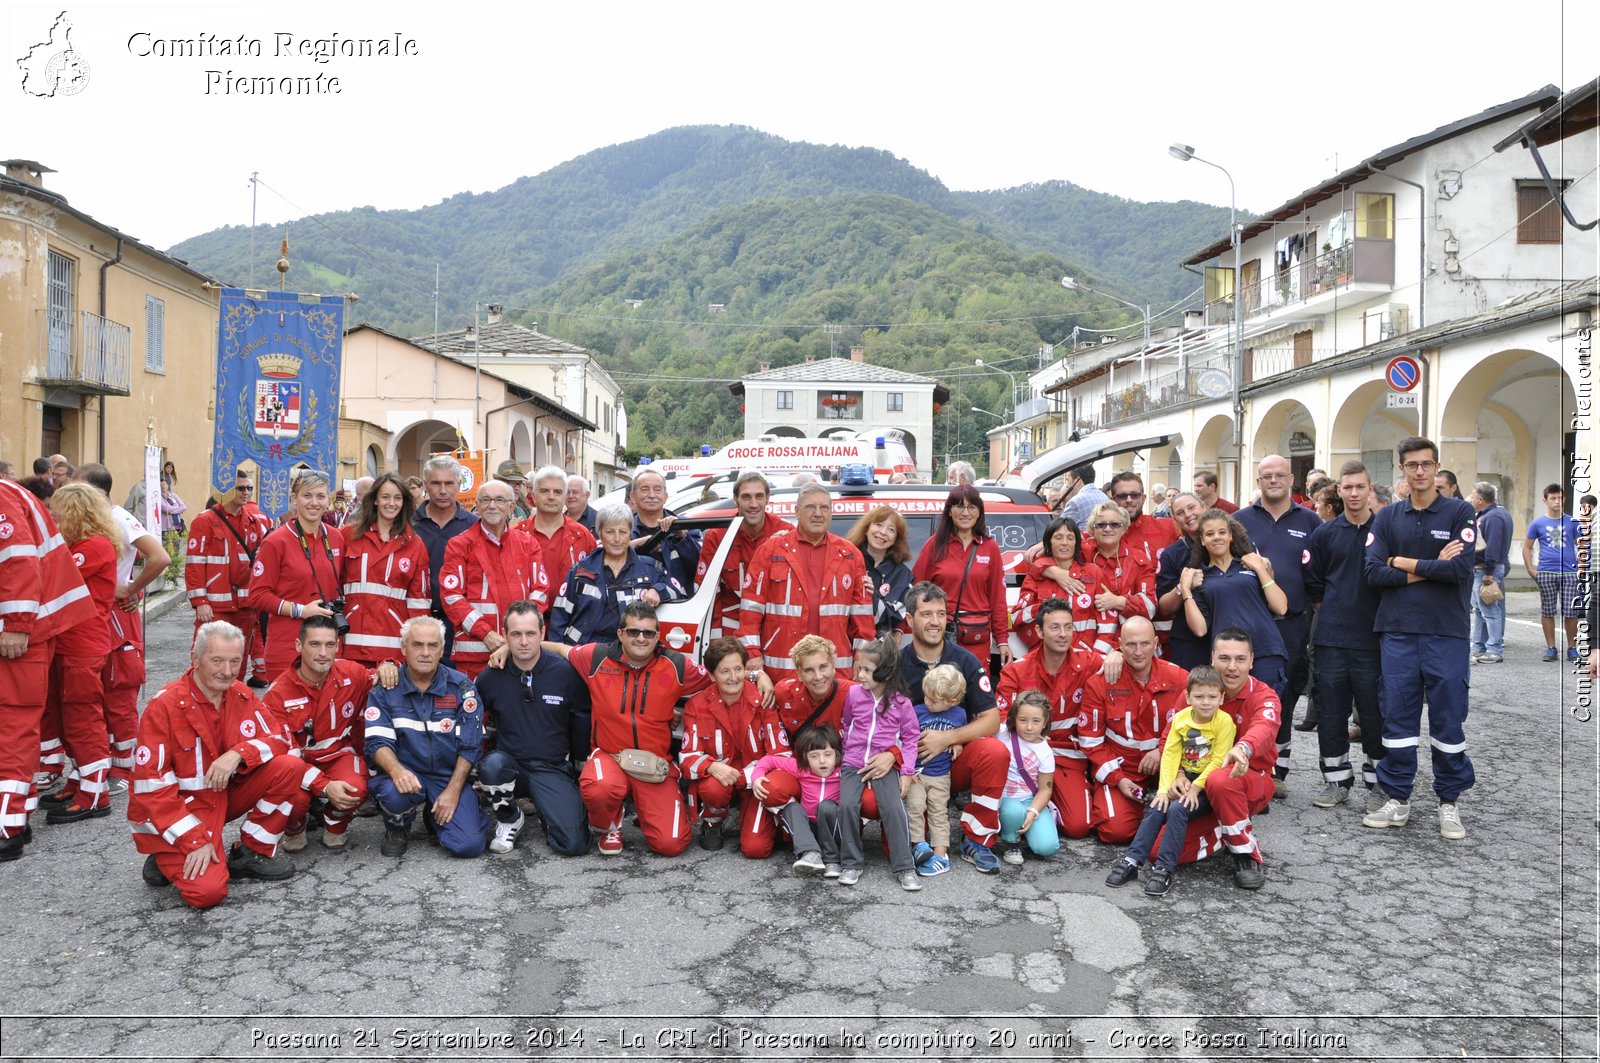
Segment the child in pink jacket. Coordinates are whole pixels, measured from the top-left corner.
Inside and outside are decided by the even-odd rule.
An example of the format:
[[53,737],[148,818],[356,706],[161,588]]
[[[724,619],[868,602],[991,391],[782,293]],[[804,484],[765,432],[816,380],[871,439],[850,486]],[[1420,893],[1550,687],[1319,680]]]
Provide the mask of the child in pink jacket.
[[791,868],[798,875],[822,874],[828,878],[840,878],[839,849],[839,767],[842,749],[839,733],[826,723],[802,729],[794,738],[793,756],[768,754],[745,768],[752,793],[758,801],[767,801],[766,775],[779,770],[798,779],[801,795],[798,801],[790,800],[778,813],[791,835],[798,857]]
[[[856,648],[855,675],[858,685],[849,691],[842,711],[843,765],[841,772],[841,885],[855,885],[864,869],[861,816],[864,791],[870,786],[876,798],[882,832],[889,849],[891,871],[904,891],[917,891],[922,888],[914,866],[904,794],[914,773],[920,726],[902,676],[896,635],[891,633]],[[892,767],[897,759],[901,768],[897,775]],[[896,747],[903,755],[895,757]]]

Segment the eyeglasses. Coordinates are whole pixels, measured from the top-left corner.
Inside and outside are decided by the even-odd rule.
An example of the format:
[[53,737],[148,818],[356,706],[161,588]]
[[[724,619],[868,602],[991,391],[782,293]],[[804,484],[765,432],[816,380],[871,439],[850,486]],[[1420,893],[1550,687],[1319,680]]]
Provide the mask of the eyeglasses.
[[1117,493],[1112,496],[1118,501],[1130,501],[1145,498],[1144,492],[1129,492]]
[[971,501],[964,500],[953,502],[951,506],[952,509],[971,509],[975,510],[980,509],[980,505]]
[[510,499],[495,497],[485,497],[478,500],[478,505],[512,505],[514,500]]
[[1288,473],[1262,473],[1258,475],[1258,480],[1272,482],[1292,479],[1292,474]]
[[629,627],[621,630],[626,637],[638,639],[651,639],[657,637],[659,633],[658,629],[645,629]]
[[243,484],[237,484],[234,490],[239,493],[253,493],[255,489],[253,485]]
[[1096,530],[1119,530],[1123,528],[1123,524],[1119,522],[1099,522],[1093,524],[1092,528]]
[[1439,466],[1437,461],[1416,461],[1403,463],[1401,467],[1405,472],[1418,472],[1431,470]]

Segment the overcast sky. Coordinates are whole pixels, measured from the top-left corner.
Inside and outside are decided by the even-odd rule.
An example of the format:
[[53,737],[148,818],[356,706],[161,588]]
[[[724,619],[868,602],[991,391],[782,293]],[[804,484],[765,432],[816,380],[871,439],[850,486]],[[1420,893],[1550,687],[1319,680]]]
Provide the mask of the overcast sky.
[[[57,170],[47,181],[76,207],[157,247],[251,217],[250,172],[261,172],[258,220],[269,223],[358,206],[414,209],[462,191],[487,192],[600,147],[686,123],[745,124],[789,139],[887,149],[956,189],[987,189],[1057,179],[1139,200],[1192,199],[1227,205],[1228,183],[1217,170],[1169,158],[1166,145],[1179,139],[1233,172],[1241,208],[1262,211],[1373,151],[1550,84],[1570,89],[1599,73],[1600,5],[1589,0],[1438,4],[1144,3],[624,3],[328,3],[319,8],[223,2],[79,3],[65,8],[88,80],[77,94],[43,98],[24,93],[17,61],[48,37],[61,5],[7,4],[0,99],[0,158],[33,158]],[[414,39],[416,54],[394,58],[274,56],[282,33],[297,41],[329,37]],[[340,93],[292,97],[225,94],[208,69],[245,77],[338,77]],[[157,43],[206,36],[259,40],[261,56],[159,56]]]

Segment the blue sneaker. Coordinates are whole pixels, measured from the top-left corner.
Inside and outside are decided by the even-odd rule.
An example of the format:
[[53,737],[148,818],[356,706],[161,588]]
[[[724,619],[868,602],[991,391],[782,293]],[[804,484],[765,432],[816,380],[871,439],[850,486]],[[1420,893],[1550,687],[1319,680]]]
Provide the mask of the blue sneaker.
[[1556,648],[1552,646],[1545,649],[1542,659],[1543,662],[1556,662],[1560,659]]
[[979,845],[970,839],[964,838],[961,847],[961,855],[963,859],[972,864],[980,873],[989,874],[996,874],[1000,871],[1001,863],[999,858],[988,847]]
[[936,855],[932,846],[926,841],[917,842],[914,848],[913,857],[915,866],[920,868]]
[[1576,647],[1569,647],[1567,651],[1567,661],[1570,662],[1575,663],[1579,661],[1579,655]]
[[916,867],[917,874],[924,877],[930,877],[949,872],[951,864],[948,856],[934,853],[927,862]]

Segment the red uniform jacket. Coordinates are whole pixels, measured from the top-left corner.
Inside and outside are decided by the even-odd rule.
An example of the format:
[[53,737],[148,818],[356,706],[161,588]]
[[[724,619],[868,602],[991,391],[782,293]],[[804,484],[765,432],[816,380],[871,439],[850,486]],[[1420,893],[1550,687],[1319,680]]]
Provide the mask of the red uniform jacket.
[[1126,666],[1115,684],[1096,674],[1085,685],[1083,708],[1088,727],[1079,731],[1092,767],[1094,781],[1114,787],[1124,777],[1144,786],[1154,780],[1156,774],[1147,777],[1137,769],[1139,762],[1148,751],[1159,749],[1162,735],[1173,716],[1187,704],[1186,689],[1187,671],[1165,660],[1155,658],[1148,681],[1140,685]]
[[148,703],[140,720],[128,813],[137,850],[143,853],[191,852],[211,843],[219,859],[228,803],[228,790],[210,790],[205,781],[206,772],[216,757],[231,750],[241,754],[240,775],[275,757],[289,755],[292,747],[286,719],[257,699],[244,683],[232,683],[219,710],[195,687],[191,670],[164,688]]
[[1175,521],[1170,518],[1153,516],[1141,513],[1129,524],[1121,544],[1147,562],[1153,572],[1158,566],[1160,552],[1180,537],[1181,533]]
[[447,541],[439,579],[442,605],[456,632],[452,656],[455,667],[476,674],[463,665],[481,666],[490,656],[484,640],[489,633],[501,630],[505,609],[516,600],[529,599],[543,611],[549,608],[549,582],[538,543],[525,532],[514,528],[507,531],[496,544],[479,521]]
[[246,502],[237,515],[230,516],[218,506],[208,507],[195,516],[189,525],[184,568],[187,598],[193,608],[207,603],[218,614],[248,609],[252,569],[251,553],[258,550],[272,530],[271,521],[252,504]]
[[516,526],[527,533],[540,548],[547,579],[551,585],[559,588],[574,566],[598,546],[596,537],[581,524],[568,517],[563,517],[564,524],[554,533],[547,536],[537,530],[535,523],[537,517],[530,517]]
[[[741,519],[734,527],[734,541],[722,568],[713,610],[713,625],[724,635],[731,637],[740,628],[741,590],[751,562],[760,546],[774,535],[792,527],[780,518],[768,515],[760,534],[753,536],[748,533]],[[696,574],[696,587],[702,584],[721,543],[728,533],[728,528],[713,528],[706,531],[702,538]]]
[[664,758],[669,758],[675,707],[680,697],[696,694],[710,685],[710,675],[700,666],[673,651],[661,649],[640,669],[628,664],[619,643],[590,643],[572,649],[567,658],[590,689],[594,748],[599,752],[612,754],[631,748],[646,750]]
[[55,644],[54,655],[65,658],[92,658],[97,672],[114,645],[109,624],[109,612],[113,605],[117,581],[117,559],[114,546],[105,537],[96,535],[71,544],[68,548],[88,591],[95,610],[93,616],[61,633]]
[[1249,770],[1271,773],[1277,762],[1276,740],[1281,718],[1281,705],[1278,694],[1267,684],[1247,675],[1243,689],[1237,695],[1225,701],[1221,709],[1233,718],[1236,728],[1236,742],[1248,743],[1252,751]]
[[1084,590],[1076,595],[1070,595],[1053,579],[1043,575],[1045,570],[1058,564],[1049,555],[1041,555],[1030,567],[1021,586],[1017,601],[1011,616],[1012,629],[1031,651],[1039,645],[1040,639],[1036,623],[1040,604],[1051,598],[1059,598],[1071,604],[1075,643],[1087,650],[1093,649],[1105,625],[1110,625],[1113,635],[1115,630],[1115,616],[1101,613],[1094,608],[1094,597],[1103,590],[1103,575],[1097,566],[1074,562],[1069,568],[1069,574],[1084,584]]
[[774,708],[777,718],[781,747],[779,751],[787,752],[792,741],[806,722],[820,706],[822,710],[810,725],[826,724],[838,731],[842,729],[842,709],[847,696],[856,683],[849,679],[836,679],[830,695],[818,702],[797,676],[776,683]]
[[[969,548],[964,550],[953,536],[944,554],[936,563],[932,557],[935,541],[932,537],[925,543],[913,567],[913,580],[932,581],[947,594],[948,622],[957,633],[959,644],[972,650],[981,661],[988,661],[990,637],[998,645],[1005,645],[1009,629],[1003,559],[996,543],[991,538],[976,538]],[[968,551],[975,551],[970,571],[967,567]],[[957,625],[962,617],[968,622]]]
[[376,663],[386,660],[400,661],[400,627],[407,619],[430,615],[431,593],[428,582],[429,558],[426,542],[409,527],[385,542],[375,528],[346,543],[342,587],[350,630],[343,639],[346,656],[357,661]]
[[1127,598],[1127,610],[1102,614],[1099,627],[1099,635],[1095,648],[1098,652],[1105,653],[1116,647],[1117,632],[1122,619],[1128,616],[1139,615],[1154,619],[1156,610],[1155,578],[1157,565],[1145,560],[1142,553],[1130,551],[1129,544],[1125,541],[1120,544],[1118,555],[1110,559],[1096,552],[1092,563],[1102,571],[1105,592]]
[[721,762],[742,772],[744,768],[767,754],[788,752],[788,743],[774,711],[761,709],[760,696],[753,685],[747,684],[741,700],[731,707],[725,703],[718,689],[713,686],[691,697],[684,708],[683,727],[684,738],[678,761],[683,774],[691,780],[707,777],[711,763]]
[[1058,759],[1071,759],[1082,762],[1087,758],[1080,735],[1095,729],[1091,721],[1086,721],[1082,714],[1083,690],[1088,679],[1099,671],[1103,663],[1101,655],[1073,644],[1060,670],[1053,675],[1046,671],[1042,650],[1035,650],[1002,669],[997,694],[997,706],[1003,714],[1007,713],[1011,702],[1019,693],[1037,689],[1049,699],[1051,709],[1046,740],[1055,751]]
[[293,645],[299,634],[301,619],[277,613],[283,603],[301,604],[318,600],[331,601],[341,593],[344,544],[340,531],[325,523],[318,526],[319,536],[302,538],[298,521],[292,520],[266,536],[257,554],[249,587],[248,607],[268,614],[266,657],[270,660],[281,662],[293,656]]
[[[89,593],[48,511],[30,493],[11,481],[0,480],[0,630],[30,635],[30,641],[44,641],[96,615]],[[31,704],[31,697],[15,702],[0,690],[0,704]],[[42,704],[45,692],[41,684],[36,701]]]
[[352,755],[363,764],[364,734],[364,710],[374,677],[364,664],[347,660],[336,660],[329,674],[319,688],[301,680],[296,667],[281,673],[263,698],[268,707],[285,719],[296,752],[307,762],[308,768],[303,785],[320,797],[328,783],[320,768],[343,756]]
[[871,589],[860,550],[842,537],[828,533],[824,542],[820,586],[813,586],[801,550],[799,532],[792,530],[769,537],[754,553],[742,590],[739,639],[751,660],[767,670],[774,683],[795,675],[790,649],[804,636],[815,632],[832,641],[836,649],[835,668],[844,679],[853,672],[854,648],[876,636]]

